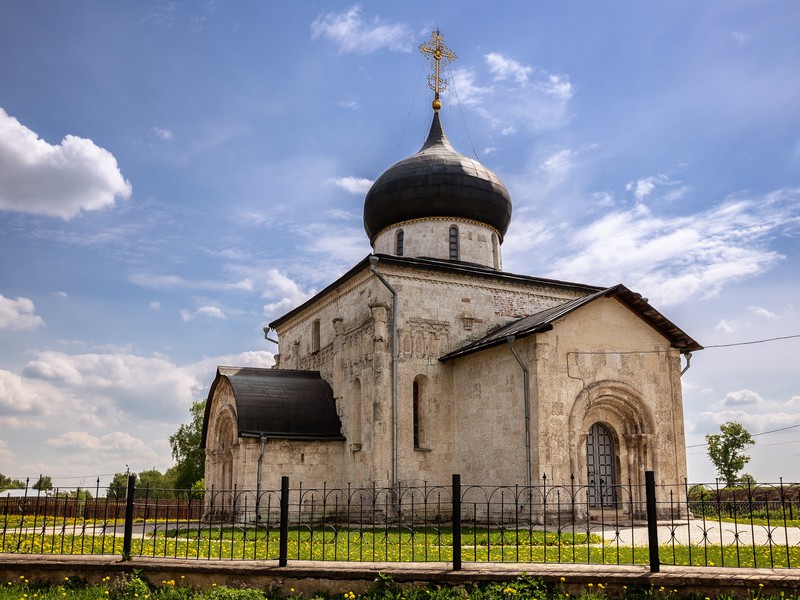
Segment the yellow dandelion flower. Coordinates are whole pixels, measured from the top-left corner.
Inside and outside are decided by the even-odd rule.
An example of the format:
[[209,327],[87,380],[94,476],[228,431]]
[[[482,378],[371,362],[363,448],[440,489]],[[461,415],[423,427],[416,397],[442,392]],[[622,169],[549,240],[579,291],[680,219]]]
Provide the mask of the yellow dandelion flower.
[[560,580],[562,583],[566,581],[565,577],[561,576],[563,577],[560,577]]
[[181,579],[185,579],[185,576],[183,575],[180,576]]
[[604,589],[605,588],[604,584],[600,583],[599,582],[598,586],[600,589]]
[[759,587],[762,588],[764,587],[764,584],[763,583],[759,583]]
[[593,583],[590,583],[589,582],[588,587],[593,587]]

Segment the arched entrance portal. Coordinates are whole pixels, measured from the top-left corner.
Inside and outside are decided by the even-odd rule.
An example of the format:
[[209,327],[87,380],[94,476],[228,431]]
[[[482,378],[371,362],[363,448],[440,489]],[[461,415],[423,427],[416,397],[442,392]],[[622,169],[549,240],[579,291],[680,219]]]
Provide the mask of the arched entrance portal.
[[615,504],[616,499],[615,454],[614,441],[610,431],[606,426],[600,423],[594,423],[589,430],[586,446],[590,507],[611,506]]

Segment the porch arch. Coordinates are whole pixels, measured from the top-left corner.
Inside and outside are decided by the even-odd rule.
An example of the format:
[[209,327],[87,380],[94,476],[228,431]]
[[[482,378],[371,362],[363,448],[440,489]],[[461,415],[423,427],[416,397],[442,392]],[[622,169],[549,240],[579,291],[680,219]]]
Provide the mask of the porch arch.
[[611,380],[592,383],[583,389],[575,399],[569,417],[570,446],[570,460],[572,472],[581,484],[588,484],[587,444],[592,427],[598,424],[605,428],[613,440],[614,454],[613,460],[617,483],[621,485],[633,484],[634,500],[638,500],[640,488],[644,481],[644,470],[657,471],[657,459],[654,449],[657,432],[653,413],[638,391],[628,384]]

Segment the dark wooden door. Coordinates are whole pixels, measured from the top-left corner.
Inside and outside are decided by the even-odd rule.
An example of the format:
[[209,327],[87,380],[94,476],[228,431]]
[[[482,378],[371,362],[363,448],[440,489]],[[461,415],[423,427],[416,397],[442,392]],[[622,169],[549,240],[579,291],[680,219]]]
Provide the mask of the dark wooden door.
[[613,438],[607,427],[600,423],[595,423],[590,429],[587,441],[587,459],[589,490],[589,503],[590,507],[611,506],[615,503],[616,494],[615,489],[615,474],[614,469],[615,455]]

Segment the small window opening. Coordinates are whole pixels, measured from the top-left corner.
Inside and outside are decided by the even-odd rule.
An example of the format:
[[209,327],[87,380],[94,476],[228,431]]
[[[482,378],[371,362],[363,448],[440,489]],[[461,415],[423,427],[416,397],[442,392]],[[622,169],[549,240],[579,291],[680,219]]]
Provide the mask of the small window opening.
[[315,320],[312,324],[312,352],[318,352],[320,349],[320,320]]
[[404,250],[404,231],[401,229],[396,232],[396,245],[395,254],[398,256],[403,256]]
[[449,260],[459,260],[459,229],[455,226],[451,226],[449,229]]

